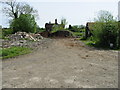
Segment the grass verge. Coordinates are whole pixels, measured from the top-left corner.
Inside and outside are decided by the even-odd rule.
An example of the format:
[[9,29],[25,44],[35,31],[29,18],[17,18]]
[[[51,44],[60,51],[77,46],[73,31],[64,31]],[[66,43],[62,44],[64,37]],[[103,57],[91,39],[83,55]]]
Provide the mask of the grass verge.
[[2,55],[0,55],[2,59],[12,58],[13,57],[26,54],[31,52],[31,48],[23,47],[15,47],[14,45],[14,47],[2,49],[0,49],[0,54]]
[[72,33],[76,36],[83,36],[83,33],[79,32],[74,32]]

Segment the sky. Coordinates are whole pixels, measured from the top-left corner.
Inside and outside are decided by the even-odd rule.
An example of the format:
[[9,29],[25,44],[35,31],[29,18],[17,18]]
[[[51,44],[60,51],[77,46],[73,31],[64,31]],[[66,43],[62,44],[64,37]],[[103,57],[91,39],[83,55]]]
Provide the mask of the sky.
[[[35,8],[34,9],[38,10],[39,17],[40,18],[36,20],[38,25],[41,27],[44,27],[45,23],[51,22],[54,23],[54,20],[57,19],[59,24],[60,23],[62,16],[64,19],[65,17],[68,23],[67,26],[70,24],[73,25],[86,25],[87,22],[91,22],[95,20],[93,19],[96,18],[99,11],[102,10],[106,10],[110,12],[111,12],[114,17],[118,17],[118,4],[119,0],[27,0],[27,3],[31,5],[31,6]],[[8,22],[7,17],[4,16],[6,15],[1,14],[0,15],[2,19],[2,21],[0,21],[0,25],[2,24],[3,27],[7,27],[9,25]],[[24,0],[19,0],[22,1],[26,1]]]

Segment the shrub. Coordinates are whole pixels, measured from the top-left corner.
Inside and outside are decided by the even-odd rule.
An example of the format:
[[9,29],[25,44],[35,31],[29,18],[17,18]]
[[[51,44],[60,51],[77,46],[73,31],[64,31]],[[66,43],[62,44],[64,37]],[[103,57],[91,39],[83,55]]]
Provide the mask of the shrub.
[[35,33],[36,31],[37,25],[36,24],[34,16],[33,16],[29,14],[21,14],[19,18],[12,20],[11,25],[10,23],[10,27],[14,30],[14,33],[20,31],[30,33],[28,32]]
[[93,40],[97,41],[96,42],[96,44],[97,44],[103,47],[103,46],[108,47],[109,47],[110,43],[112,43],[116,48],[117,42],[117,36],[118,30],[117,23],[113,22],[111,22],[103,23],[97,22],[95,26],[95,30],[93,32]]
[[5,36],[6,36],[13,33],[13,30],[11,29],[2,29],[2,35]]
[[44,32],[45,30],[45,28],[41,28],[38,26],[37,25],[36,32],[37,33]]
[[120,20],[118,23],[118,47],[120,50]]
[[107,11],[100,11],[98,18],[95,23],[94,29],[92,33],[93,33],[93,39],[96,43],[96,45],[103,47],[110,47],[110,43],[112,43],[114,48],[115,47],[117,46],[118,31],[118,23],[114,20],[112,14]]

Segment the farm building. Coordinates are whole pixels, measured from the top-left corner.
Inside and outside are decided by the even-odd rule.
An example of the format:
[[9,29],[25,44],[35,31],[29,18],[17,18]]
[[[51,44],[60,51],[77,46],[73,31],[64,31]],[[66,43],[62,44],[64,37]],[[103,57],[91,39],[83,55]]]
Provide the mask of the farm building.
[[[47,32],[51,32],[52,30],[52,28],[55,24],[57,26],[61,26],[61,24],[58,24],[57,19],[55,19],[55,23],[50,23],[50,22],[45,24],[45,28]],[[65,27],[63,24],[63,29]]]
[[92,34],[91,30],[92,31],[93,30],[95,23],[96,22],[87,22],[85,32],[85,36],[86,38],[91,36]]

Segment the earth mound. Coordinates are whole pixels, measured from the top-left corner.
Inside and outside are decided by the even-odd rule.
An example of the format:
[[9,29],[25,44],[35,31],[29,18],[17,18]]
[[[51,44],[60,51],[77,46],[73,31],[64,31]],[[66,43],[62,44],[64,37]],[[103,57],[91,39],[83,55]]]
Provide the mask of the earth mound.
[[73,37],[73,33],[67,30],[61,30],[57,31],[53,33],[50,34],[50,37],[69,37],[67,38]]

